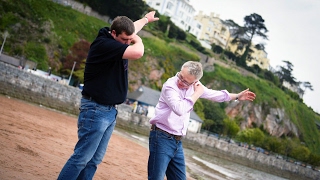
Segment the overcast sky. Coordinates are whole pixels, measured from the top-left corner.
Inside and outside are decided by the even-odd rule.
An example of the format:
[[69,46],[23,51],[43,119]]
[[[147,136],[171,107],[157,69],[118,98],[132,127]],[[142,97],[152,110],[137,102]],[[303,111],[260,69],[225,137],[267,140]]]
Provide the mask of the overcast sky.
[[320,41],[320,0],[235,0],[190,0],[190,2],[196,10],[197,12],[201,10],[208,15],[212,12],[220,15],[220,19],[224,20],[231,19],[243,27],[244,23],[244,17],[253,13],[259,14],[265,21],[265,25],[269,31],[267,34],[269,40],[267,41],[265,46],[271,66],[275,68],[280,65],[284,66],[283,60],[290,61],[293,65],[293,75],[297,81],[310,82],[313,87],[314,91],[307,89],[303,98],[305,103],[313,108],[316,112],[320,113],[320,59],[318,58],[320,54],[320,47],[318,44]]

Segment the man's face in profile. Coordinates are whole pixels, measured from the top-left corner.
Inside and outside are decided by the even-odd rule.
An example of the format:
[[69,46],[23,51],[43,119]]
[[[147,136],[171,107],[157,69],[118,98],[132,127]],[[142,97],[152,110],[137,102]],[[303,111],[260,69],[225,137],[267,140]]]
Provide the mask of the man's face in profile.
[[112,33],[111,33],[114,39],[119,42],[123,44],[127,44],[130,45],[132,40],[133,40],[133,38],[134,34],[130,35],[126,35],[126,34],[127,33],[123,32],[117,36],[115,30],[112,30]]

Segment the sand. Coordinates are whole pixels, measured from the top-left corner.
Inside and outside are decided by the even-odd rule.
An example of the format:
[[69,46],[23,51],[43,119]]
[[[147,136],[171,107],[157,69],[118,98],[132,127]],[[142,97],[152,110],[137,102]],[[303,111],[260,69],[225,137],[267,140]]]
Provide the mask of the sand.
[[[77,141],[77,116],[73,116],[37,105],[5,96],[0,95],[0,140],[1,144],[0,149],[0,180],[7,180],[19,179],[28,180],[50,180],[57,179],[59,172],[67,160],[73,152],[74,145]],[[108,147],[107,152],[94,177],[95,180],[140,180],[147,179],[147,171],[148,151],[147,147],[140,144],[131,139],[116,133],[113,133]]]

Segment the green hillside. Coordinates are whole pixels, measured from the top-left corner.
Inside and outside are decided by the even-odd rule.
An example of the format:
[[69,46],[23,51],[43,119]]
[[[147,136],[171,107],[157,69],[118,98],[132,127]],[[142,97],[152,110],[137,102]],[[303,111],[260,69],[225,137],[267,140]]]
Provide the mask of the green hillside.
[[[6,54],[13,56],[19,56],[38,63],[38,69],[47,70],[49,66],[53,68],[53,72],[57,74],[61,73],[63,59],[68,55],[70,49],[73,45],[81,40],[92,42],[100,28],[109,25],[108,23],[98,19],[81,13],[68,7],[66,7],[48,0],[21,0],[18,2],[11,0],[0,0],[0,33],[8,31],[10,35],[7,40],[3,50]],[[313,154],[320,156],[320,133],[315,123],[316,121],[320,123],[320,116],[302,102],[298,100],[293,99],[288,92],[285,92],[269,81],[262,79],[245,76],[234,70],[215,65],[215,71],[211,72],[205,72],[202,80],[204,84],[210,84],[212,88],[219,89],[226,89],[232,92],[237,92],[248,87],[256,93],[257,97],[254,103],[260,105],[264,115],[268,114],[270,108],[283,108],[287,116],[298,128],[301,133],[300,137],[281,137],[285,140],[298,138]],[[197,55],[197,51],[191,47],[185,42],[176,41],[171,39],[163,39],[164,35],[157,31],[158,37],[154,37],[142,38],[145,45],[145,56],[141,59],[130,63],[130,84],[134,84],[138,81],[155,89],[160,89],[161,83],[176,73],[184,61],[188,60],[199,61],[200,57]],[[150,81],[146,78],[152,69],[164,70],[160,83],[156,81]],[[201,101],[199,107],[206,103]],[[223,113],[223,103],[220,107]],[[81,67],[78,73],[81,72]]]

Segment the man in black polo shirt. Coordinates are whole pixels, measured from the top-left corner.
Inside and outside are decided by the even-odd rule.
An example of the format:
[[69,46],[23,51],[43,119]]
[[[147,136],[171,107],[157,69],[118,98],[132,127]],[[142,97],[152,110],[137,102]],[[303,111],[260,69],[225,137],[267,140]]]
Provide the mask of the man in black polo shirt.
[[134,22],[125,16],[119,16],[114,19],[110,28],[107,27],[100,29],[97,37],[91,45],[86,62],[84,77],[84,84],[80,108],[80,113],[78,119],[78,141],[74,148],[74,152],[64,166],[60,173],[58,179],[72,180],[81,179],[92,179],[96,171],[98,163],[100,164],[105,154],[109,140],[113,131],[116,121],[117,110],[115,109],[115,105],[123,103],[126,98],[128,87],[128,60],[135,60],[141,58],[144,53],[144,46],[141,39],[137,34],[147,23],[159,20],[154,16],[156,11],[151,11],[145,15],[145,17]]

